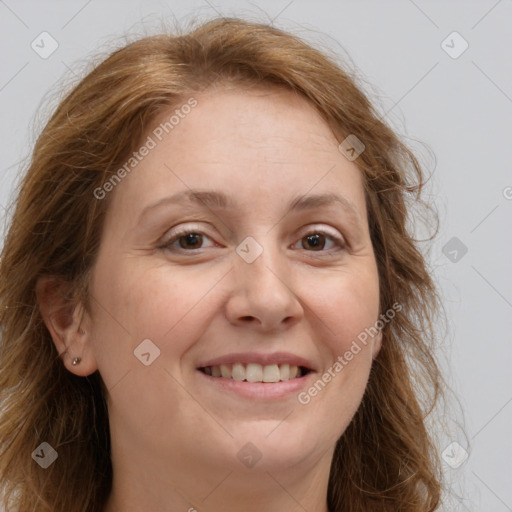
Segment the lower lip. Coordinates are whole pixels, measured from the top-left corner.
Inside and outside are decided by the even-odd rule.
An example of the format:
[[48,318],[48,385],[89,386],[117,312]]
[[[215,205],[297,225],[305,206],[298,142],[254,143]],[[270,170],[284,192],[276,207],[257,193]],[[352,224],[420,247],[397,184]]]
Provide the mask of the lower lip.
[[214,386],[218,386],[221,390],[235,393],[244,398],[260,400],[269,400],[286,398],[297,394],[306,387],[306,384],[313,374],[313,371],[301,377],[274,383],[254,383],[219,377],[212,377],[198,370],[196,371]]

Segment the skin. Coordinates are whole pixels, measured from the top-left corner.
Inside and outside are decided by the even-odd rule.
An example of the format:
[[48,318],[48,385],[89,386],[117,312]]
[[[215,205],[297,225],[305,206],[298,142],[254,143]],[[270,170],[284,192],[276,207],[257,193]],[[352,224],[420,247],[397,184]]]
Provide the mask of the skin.
[[[38,297],[45,321],[69,371],[86,376],[98,369],[108,390],[114,481],[106,512],[155,511],[303,511],[327,512],[327,484],[335,443],[345,430],[362,400],[372,362],[380,347],[380,335],[373,339],[306,405],[299,404],[296,394],[273,402],[248,399],[213,387],[196,369],[199,362],[234,352],[290,352],[310,360],[317,373],[309,375],[307,389],[345,353],[360,332],[377,321],[379,313],[379,279],[369,233],[361,171],[338,150],[339,141],[309,102],[285,89],[260,87],[249,89],[217,89],[194,95],[199,104],[114,188],[91,284],[91,312],[63,310],[49,278],[38,282]],[[201,209],[199,205],[168,205],[152,210],[140,220],[142,210],[164,197],[191,189],[221,190],[239,204],[230,210]],[[339,204],[287,213],[286,205],[298,196],[328,192],[341,195],[354,206],[354,218]],[[202,239],[180,249],[179,239],[173,243],[174,250],[160,247],[181,227],[204,234]],[[246,263],[234,249],[249,235],[264,249],[254,262]],[[147,367],[133,353],[143,339],[151,339],[161,354]],[[236,455],[250,441],[262,456],[253,467],[245,467]],[[327,237],[317,250],[305,237],[325,230],[342,238],[341,247]],[[155,121],[156,126],[171,115],[168,111]],[[78,354],[83,360],[74,367],[70,362]]]

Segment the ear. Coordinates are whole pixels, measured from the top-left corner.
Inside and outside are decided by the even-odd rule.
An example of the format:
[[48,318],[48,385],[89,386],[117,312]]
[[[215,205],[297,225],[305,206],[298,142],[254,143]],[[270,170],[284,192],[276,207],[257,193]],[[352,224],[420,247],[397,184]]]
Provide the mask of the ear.
[[382,340],[383,334],[382,336],[382,331],[379,330],[379,333],[373,338],[372,345],[372,359],[375,359],[378,355],[380,351],[382,344]]
[[[51,276],[39,277],[36,284],[36,297],[43,320],[51,336],[55,346],[66,368],[77,376],[85,376],[89,375],[98,369],[93,353],[90,337],[91,337],[90,320],[82,305],[74,302],[71,285],[58,278]],[[79,363],[74,365],[72,364],[75,358],[80,358]]]

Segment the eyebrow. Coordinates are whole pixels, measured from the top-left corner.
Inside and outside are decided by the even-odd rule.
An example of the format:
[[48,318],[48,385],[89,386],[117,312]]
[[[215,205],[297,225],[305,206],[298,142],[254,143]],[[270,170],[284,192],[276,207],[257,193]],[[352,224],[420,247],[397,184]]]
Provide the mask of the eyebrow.
[[[237,209],[238,203],[221,191],[209,190],[197,190],[189,189],[164,198],[146,207],[139,216],[139,221],[153,210],[163,205],[172,204],[184,204],[189,203],[194,204],[203,209],[216,210],[222,210]],[[291,200],[287,207],[286,212],[297,211],[304,211],[312,209],[330,206],[336,204],[340,205],[354,222],[360,226],[360,215],[357,209],[353,203],[343,196],[332,193],[324,193],[299,196]]]

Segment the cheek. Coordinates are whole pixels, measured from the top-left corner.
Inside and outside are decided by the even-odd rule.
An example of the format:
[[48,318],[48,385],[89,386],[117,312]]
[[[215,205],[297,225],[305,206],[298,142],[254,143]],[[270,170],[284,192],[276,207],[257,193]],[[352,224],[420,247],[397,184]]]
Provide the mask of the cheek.
[[[324,366],[308,388],[297,397],[303,415],[309,415],[313,422],[331,442],[335,442],[346,429],[361,403],[366,387],[372,363],[371,338],[367,332],[378,320],[379,292],[377,269],[368,264],[355,271],[345,272],[337,277],[331,276],[310,300],[310,305],[315,316],[321,320],[322,335],[319,347],[323,354]],[[327,416],[331,421],[325,422]]]
[[[371,265],[366,266],[357,270],[345,273],[338,278],[332,276],[326,280],[323,287],[317,289],[317,293],[310,298],[310,306],[325,326],[328,339],[327,343],[333,352],[341,354],[350,348],[352,341],[359,337],[364,340],[364,334],[370,327],[374,326],[378,318],[379,310],[379,289],[377,269]],[[366,345],[362,344],[362,349]]]
[[324,360],[328,366],[322,370],[331,376],[326,375],[326,380],[336,382],[333,387],[350,384],[359,387],[365,384],[372,362],[372,352],[371,347],[379,312],[379,290],[377,269],[370,265],[366,265],[357,271],[344,273],[337,279],[331,277],[325,284],[322,293],[318,293],[309,300],[316,316],[320,319],[324,327],[321,343],[321,347],[325,355]]
[[[180,428],[172,412],[188,406],[189,412],[199,425],[205,412],[192,401],[184,386],[180,364],[184,355],[201,335],[210,320],[208,316],[208,293],[214,289],[222,274],[197,270],[197,275],[188,272],[143,266],[138,267],[126,260],[115,267],[109,267],[108,272],[102,272],[99,266],[93,289],[95,299],[93,336],[95,353],[100,373],[108,390],[110,403],[126,421],[130,428],[152,430],[163,424],[173,428]],[[145,366],[143,354],[148,354],[149,364]],[[154,436],[160,435],[155,429]]]
[[166,367],[178,364],[180,358],[200,336],[208,323],[208,313],[209,295],[214,293],[215,285],[221,281],[223,273],[217,271],[168,269],[164,266],[160,269],[153,267],[149,268],[142,265],[138,268],[126,260],[114,268],[110,267],[109,272],[103,272],[99,266],[93,286],[96,307],[94,313],[94,338],[100,366],[104,367],[104,373],[108,374],[113,365],[117,367],[114,373],[119,373],[121,365],[125,368],[141,364],[134,356],[134,352],[143,340],[149,339],[160,351],[160,355],[165,355]]

